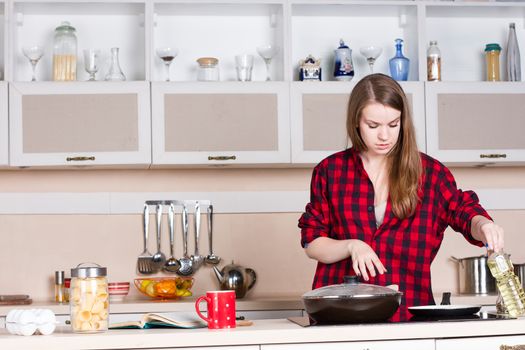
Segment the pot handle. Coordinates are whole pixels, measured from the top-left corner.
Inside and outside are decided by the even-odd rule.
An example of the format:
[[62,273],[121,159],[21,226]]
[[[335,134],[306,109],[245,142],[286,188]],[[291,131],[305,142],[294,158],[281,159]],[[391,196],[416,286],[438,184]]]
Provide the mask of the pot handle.
[[252,280],[248,286],[248,290],[250,290],[254,285],[256,281],[256,273],[253,269],[249,268],[246,268],[246,272],[250,275]]
[[457,263],[461,263],[461,259],[459,259],[453,256],[452,257],[451,255],[450,260],[457,262]]

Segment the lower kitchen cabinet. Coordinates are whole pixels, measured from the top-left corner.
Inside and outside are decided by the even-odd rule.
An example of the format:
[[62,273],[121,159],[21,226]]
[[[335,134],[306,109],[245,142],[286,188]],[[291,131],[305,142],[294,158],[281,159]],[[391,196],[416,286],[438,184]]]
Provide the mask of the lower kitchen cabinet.
[[8,124],[8,83],[4,81],[0,81],[0,167],[7,167],[9,163],[9,158],[8,151],[9,147],[8,143],[9,138],[8,137],[9,133]]
[[289,109],[289,83],[283,82],[152,82],[152,128],[153,166],[212,165],[290,164]]
[[81,165],[148,168],[151,162],[150,94],[148,82],[12,82],[9,87],[9,124],[10,165],[22,167],[40,166],[65,167]]
[[[434,350],[435,344],[433,339],[425,339],[423,340],[403,340],[381,341],[361,341],[357,342],[311,343],[292,344],[272,345],[262,345],[260,350]],[[456,350],[463,350],[463,348],[456,348]]]
[[469,338],[447,339],[436,339],[436,350],[500,350],[500,346],[504,345],[511,346],[522,345],[520,346],[525,347],[525,336],[494,336],[490,337],[479,337]]
[[525,139],[522,134],[525,129],[525,118],[523,112],[525,108],[525,83],[515,82],[427,82],[425,86],[427,126],[427,150],[430,155],[449,165],[525,165]]
[[[341,82],[293,82],[291,86],[290,98],[291,102],[291,124],[292,164],[316,164],[329,155],[344,149],[352,145],[347,137],[346,124],[348,103],[350,94],[356,82],[347,83]],[[425,152],[425,125],[424,102],[424,85],[420,82],[400,82],[408,98],[415,126],[417,142],[420,150]]]
[[[166,348],[150,348],[152,349],[144,348],[140,348],[143,350],[197,350],[260,350],[260,348],[257,344],[252,346],[229,346],[207,347],[188,347]],[[123,349],[126,350],[135,350],[133,349]]]

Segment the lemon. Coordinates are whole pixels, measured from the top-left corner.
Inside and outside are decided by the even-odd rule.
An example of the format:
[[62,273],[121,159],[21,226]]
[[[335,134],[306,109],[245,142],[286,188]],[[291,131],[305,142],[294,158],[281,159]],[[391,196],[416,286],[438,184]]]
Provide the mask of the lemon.
[[146,294],[152,297],[156,297],[157,296],[157,292],[155,288],[155,284],[153,283],[149,283],[146,288],[145,291]]
[[147,279],[143,280],[142,280],[140,284],[140,289],[143,291],[145,291],[148,286],[149,285],[153,282],[152,281]]

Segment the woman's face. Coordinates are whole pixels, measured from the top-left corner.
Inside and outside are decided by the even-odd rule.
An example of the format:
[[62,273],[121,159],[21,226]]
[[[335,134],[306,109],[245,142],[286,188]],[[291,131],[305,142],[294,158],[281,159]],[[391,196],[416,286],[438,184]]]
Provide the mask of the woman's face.
[[359,126],[360,135],[368,149],[367,152],[370,155],[387,155],[397,143],[399,136],[401,124],[401,112],[392,108],[376,102],[371,102],[363,109],[360,117]]

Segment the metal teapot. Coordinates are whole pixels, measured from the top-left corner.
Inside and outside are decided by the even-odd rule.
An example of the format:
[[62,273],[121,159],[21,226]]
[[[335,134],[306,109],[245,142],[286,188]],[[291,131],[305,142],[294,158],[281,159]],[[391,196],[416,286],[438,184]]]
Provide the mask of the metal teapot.
[[234,290],[236,295],[237,299],[243,298],[247,292],[249,290],[253,287],[256,281],[256,274],[254,270],[250,268],[245,268],[239,265],[236,265],[232,260],[232,263],[223,267],[221,271],[215,266],[212,267],[219,282],[221,290]]

